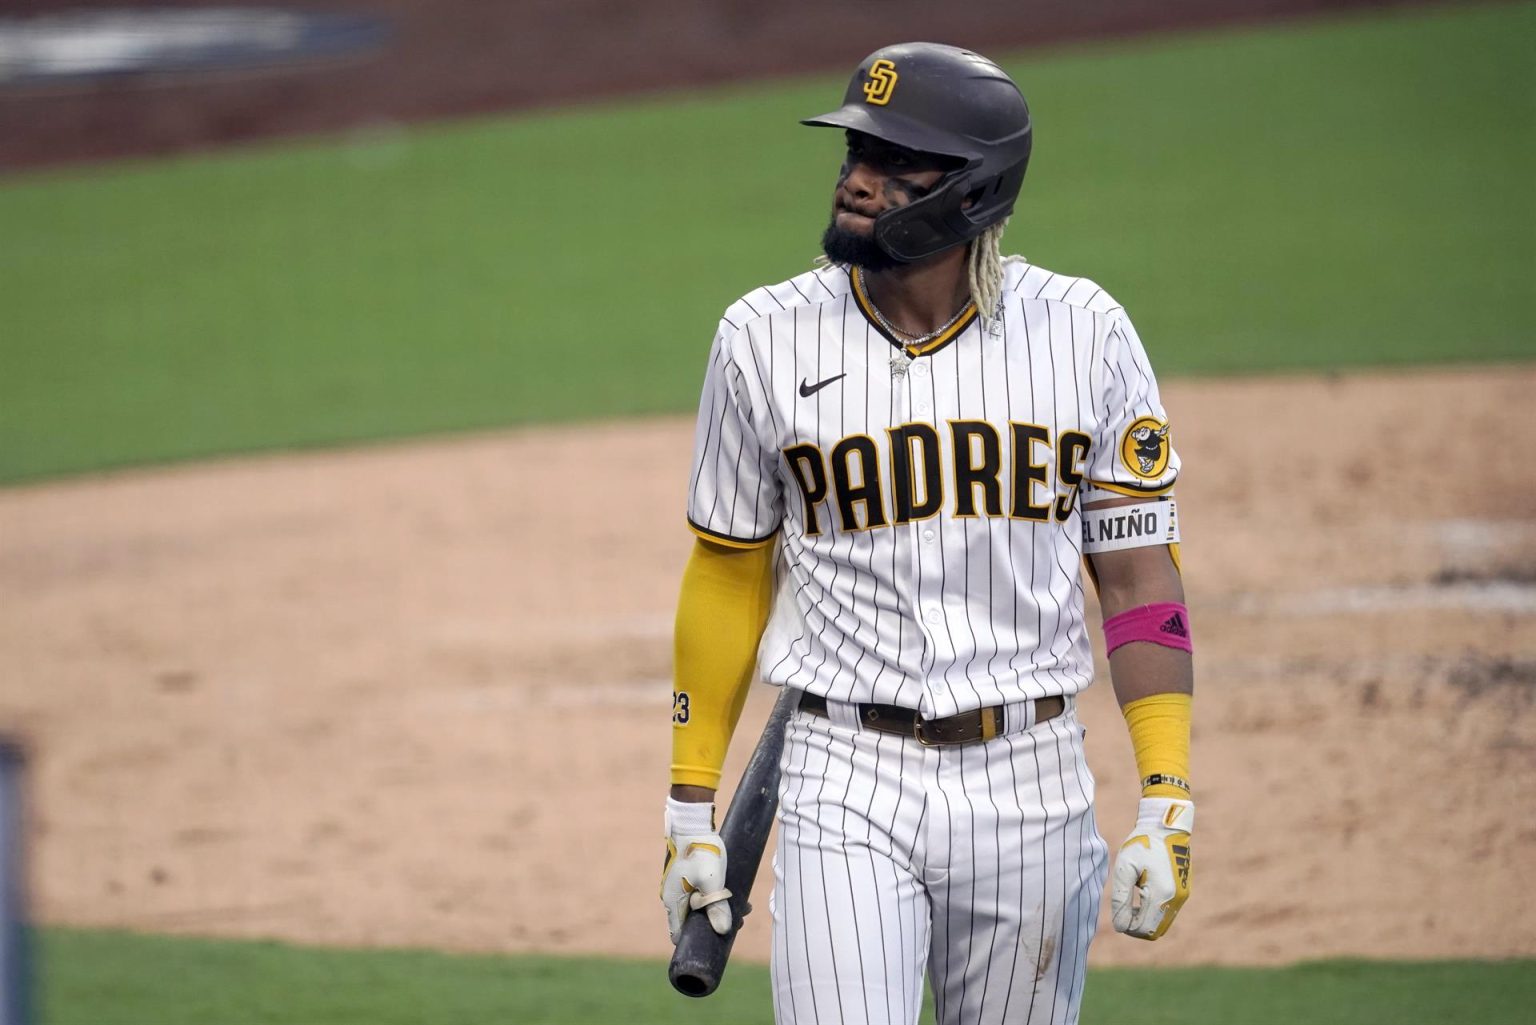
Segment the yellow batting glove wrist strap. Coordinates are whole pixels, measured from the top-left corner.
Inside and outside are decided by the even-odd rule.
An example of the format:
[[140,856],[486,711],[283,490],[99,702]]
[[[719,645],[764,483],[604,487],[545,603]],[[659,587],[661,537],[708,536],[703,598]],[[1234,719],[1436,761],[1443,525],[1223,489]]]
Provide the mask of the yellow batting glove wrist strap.
[[[1184,782],[1189,781],[1190,739],[1192,712],[1192,695],[1183,693],[1164,693],[1143,698],[1126,705],[1123,710],[1133,745],[1139,776],[1144,780],[1154,776],[1169,777]],[[1143,796],[1189,799],[1189,791],[1169,782],[1157,781],[1143,788]]]
[[774,545],[729,550],[698,540],[684,573],[675,626],[674,664],[672,784],[718,787],[727,748],[744,704],[755,665],[758,647],[772,602]]

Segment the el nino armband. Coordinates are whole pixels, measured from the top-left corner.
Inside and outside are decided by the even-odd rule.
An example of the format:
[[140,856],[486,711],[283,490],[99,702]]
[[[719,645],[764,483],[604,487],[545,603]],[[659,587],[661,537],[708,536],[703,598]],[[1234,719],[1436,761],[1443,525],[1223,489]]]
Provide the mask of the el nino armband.
[[1095,554],[1149,546],[1174,544],[1180,541],[1176,503],[1170,496],[1135,504],[1110,506],[1084,510],[1082,516],[1084,553]]

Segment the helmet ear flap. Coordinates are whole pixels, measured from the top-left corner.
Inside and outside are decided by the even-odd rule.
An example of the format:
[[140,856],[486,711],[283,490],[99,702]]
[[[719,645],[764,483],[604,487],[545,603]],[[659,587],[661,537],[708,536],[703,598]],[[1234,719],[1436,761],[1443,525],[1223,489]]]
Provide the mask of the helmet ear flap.
[[1023,163],[999,175],[981,177],[975,168],[967,168],[948,175],[926,196],[907,205],[882,213],[875,221],[874,236],[877,244],[891,257],[904,262],[915,262],[974,239],[989,227],[1006,219],[1012,212],[1025,169]]
[[886,211],[877,217],[874,227],[875,242],[891,257],[904,262],[919,261],[962,242],[970,226],[962,208],[965,196],[972,191],[970,174],[963,170],[942,179],[928,195],[907,205]]

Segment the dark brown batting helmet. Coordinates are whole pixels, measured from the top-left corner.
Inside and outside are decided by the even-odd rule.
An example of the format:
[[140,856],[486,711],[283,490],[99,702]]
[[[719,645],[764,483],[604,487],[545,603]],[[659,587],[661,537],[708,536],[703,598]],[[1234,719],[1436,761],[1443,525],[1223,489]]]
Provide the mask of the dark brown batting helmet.
[[1031,119],[1021,90],[997,64],[974,52],[943,44],[916,42],[884,47],[864,59],[851,79],[841,108],[801,122],[806,125],[851,129],[909,149],[964,160],[964,165],[946,174],[928,195],[903,207],[881,213],[874,223],[874,239],[885,252],[899,260],[913,262],[970,240],[1011,214],[1022,183],[1031,151]]

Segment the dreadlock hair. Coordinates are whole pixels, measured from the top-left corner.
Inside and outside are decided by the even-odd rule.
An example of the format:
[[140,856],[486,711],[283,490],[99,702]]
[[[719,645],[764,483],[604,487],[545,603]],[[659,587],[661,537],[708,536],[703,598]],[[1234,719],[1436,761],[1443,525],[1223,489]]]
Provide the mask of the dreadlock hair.
[[970,245],[967,261],[968,282],[972,299],[980,316],[987,321],[991,319],[1000,297],[1004,275],[1004,260],[1001,254],[1000,241],[1008,219],[1001,221],[985,229]]

